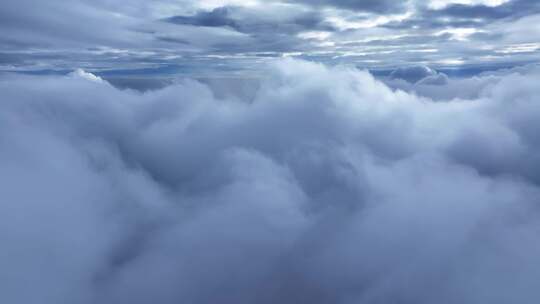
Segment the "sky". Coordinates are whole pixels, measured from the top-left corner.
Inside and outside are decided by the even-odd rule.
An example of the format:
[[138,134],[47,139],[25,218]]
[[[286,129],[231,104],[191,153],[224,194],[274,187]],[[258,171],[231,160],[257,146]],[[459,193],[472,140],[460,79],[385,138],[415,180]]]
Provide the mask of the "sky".
[[540,119],[540,2],[523,0],[390,1],[192,0],[71,0],[3,0],[0,6],[0,303],[27,304],[277,304],[480,304],[538,304],[540,269]]
[[100,0],[52,1],[24,0],[5,0],[0,11],[0,69],[7,71],[30,71],[88,69],[94,72],[112,71],[138,73],[175,73],[207,75],[217,72],[231,73],[240,70],[257,70],[261,64],[273,58],[290,57],[332,64],[351,64],[361,68],[386,69],[407,65],[429,65],[434,67],[493,66],[525,64],[538,60],[540,45],[540,2],[533,0],[431,0],[427,1],[353,0],[324,1],[264,0],[207,0],[203,1],[181,0],[130,1]]

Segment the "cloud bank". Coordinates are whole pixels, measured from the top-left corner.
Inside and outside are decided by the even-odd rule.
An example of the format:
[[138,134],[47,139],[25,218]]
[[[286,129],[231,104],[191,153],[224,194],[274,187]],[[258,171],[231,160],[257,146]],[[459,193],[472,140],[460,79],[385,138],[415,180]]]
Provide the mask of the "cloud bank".
[[535,284],[540,274],[539,216],[540,170],[538,131],[540,70],[532,68],[485,77],[480,86],[461,84],[471,98],[438,98],[392,89],[365,72],[298,61],[282,60],[272,63],[253,94],[215,95],[214,86],[188,80],[148,93],[118,89],[82,70],[67,76],[2,76],[0,122],[0,282],[2,303],[458,303],[534,303],[540,294]]

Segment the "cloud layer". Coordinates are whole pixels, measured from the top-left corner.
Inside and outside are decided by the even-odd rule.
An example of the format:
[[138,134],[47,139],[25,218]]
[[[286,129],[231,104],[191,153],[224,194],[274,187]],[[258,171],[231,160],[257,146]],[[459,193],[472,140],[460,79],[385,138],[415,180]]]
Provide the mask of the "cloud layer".
[[254,0],[247,1],[229,0],[162,0],[150,1],[134,0],[127,5],[116,0],[41,1],[37,0],[6,0],[0,11],[0,71],[65,71],[81,67],[94,72],[107,72],[113,70],[140,69],[157,71],[173,67],[187,74],[211,74],[221,71],[257,70],[272,58],[288,57],[332,64],[353,64],[363,67],[392,68],[405,65],[433,65],[437,67],[469,65],[496,66],[503,64],[516,65],[540,61],[540,4],[535,0],[462,0],[398,1],[364,0],[360,1]]
[[144,93],[117,89],[83,70],[66,76],[5,76],[1,79],[0,128],[0,270],[0,303],[462,303],[534,303],[540,294],[534,283],[540,274],[539,216],[540,176],[538,105],[540,73],[536,67],[461,81],[469,97],[436,98],[393,90],[366,72],[283,59],[271,64],[252,94],[216,94],[217,85],[185,80],[160,90]]

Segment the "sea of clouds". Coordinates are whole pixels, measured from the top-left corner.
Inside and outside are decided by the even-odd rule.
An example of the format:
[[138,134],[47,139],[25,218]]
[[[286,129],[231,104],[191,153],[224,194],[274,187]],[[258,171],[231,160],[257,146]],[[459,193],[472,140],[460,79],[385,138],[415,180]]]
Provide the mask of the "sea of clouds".
[[540,276],[540,135],[540,69],[531,67],[463,79],[449,79],[435,73],[444,80],[408,82],[399,79],[377,80],[367,72],[292,60],[279,60],[269,66],[251,94],[216,94],[215,86],[188,79],[155,91],[121,90],[82,69],[66,76],[40,76],[2,75],[0,83],[0,302],[32,304],[113,303],[199,303],[203,304],[284,303],[523,303],[537,303],[540,293],[537,283]]

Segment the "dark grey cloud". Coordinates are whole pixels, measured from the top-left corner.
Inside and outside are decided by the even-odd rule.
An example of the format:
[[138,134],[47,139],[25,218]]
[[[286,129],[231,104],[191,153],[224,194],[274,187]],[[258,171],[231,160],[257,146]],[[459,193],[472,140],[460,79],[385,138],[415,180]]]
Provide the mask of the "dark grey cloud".
[[202,26],[217,27],[228,26],[233,27],[237,27],[237,23],[232,19],[230,18],[229,13],[230,8],[226,7],[220,7],[208,12],[204,11],[198,12],[197,14],[190,16],[175,16],[167,18],[166,21],[172,23],[189,25]]
[[385,13],[393,13],[398,12],[403,10],[408,2],[408,1],[375,0],[339,0],[335,1],[327,0],[292,0],[289,2],[300,3],[315,6],[323,6],[360,11],[370,12]]
[[440,17],[442,16],[458,18],[465,18],[469,19],[478,18],[488,21],[493,20],[511,17],[515,18],[537,13],[540,13],[540,5],[538,1],[524,0],[511,0],[500,5],[495,6],[477,5],[452,4],[440,10],[432,10],[429,12],[427,17]]
[[[218,42],[211,44],[210,50],[216,53],[235,55],[239,53],[256,52],[271,54],[275,57],[285,52],[302,51],[313,49],[312,45],[296,36],[300,33],[307,31],[323,31],[332,32],[338,30],[328,23],[319,12],[313,11],[288,12],[289,16],[281,16],[277,18],[268,18],[266,11],[253,11],[248,8],[230,6],[232,7],[221,7],[208,11],[200,11],[193,15],[168,17],[164,19],[165,22],[178,25],[214,28],[226,28],[249,36],[253,40],[248,43],[239,43],[235,41]],[[184,43],[185,39],[180,41]]]
[[451,27],[469,27],[482,28],[488,24],[503,19],[510,19],[509,21],[526,16],[540,13],[540,5],[537,1],[523,0],[511,0],[500,5],[494,6],[490,6],[482,4],[451,4],[439,9],[430,8],[426,5],[420,5],[415,16],[403,22],[393,22],[386,25],[387,27],[400,28],[422,27],[427,29]]
[[442,91],[468,91],[469,99],[432,98],[389,88],[368,73],[292,60],[280,60],[269,66],[259,80],[186,80],[146,93],[118,89],[82,70],[66,76],[37,76],[3,75],[0,81],[2,96],[0,110],[0,234],[1,302],[14,303],[256,303],[531,303],[540,295],[534,284],[540,273],[538,236],[540,191],[538,123],[539,69],[535,66],[486,74],[474,78],[449,80],[447,84],[407,84],[411,86],[437,87]]
[[167,22],[177,24],[198,26],[211,27],[229,27],[240,32],[254,34],[268,34],[272,33],[281,34],[294,34],[302,31],[319,30],[333,31],[337,30],[329,24],[326,24],[321,14],[315,11],[311,11],[304,13],[295,14],[289,18],[284,20],[276,19],[261,20],[258,15],[249,15],[249,9],[237,7],[220,7],[209,11],[202,11],[190,16],[175,16],[164,19]]

